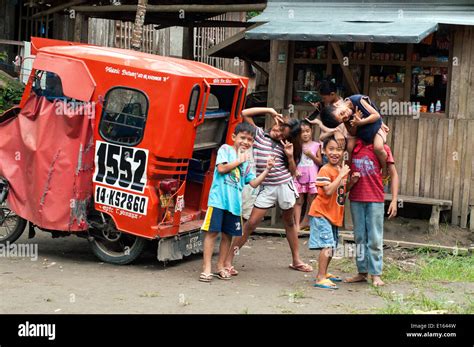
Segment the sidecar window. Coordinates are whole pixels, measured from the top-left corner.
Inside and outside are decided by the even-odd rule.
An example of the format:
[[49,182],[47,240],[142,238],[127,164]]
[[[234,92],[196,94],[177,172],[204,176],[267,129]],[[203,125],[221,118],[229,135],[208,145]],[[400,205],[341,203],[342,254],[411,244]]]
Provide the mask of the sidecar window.
[[145,94],[138,90],[121,87],[115,87],[107,92],[104,102],[103,111],[100,123],[99,130],[102,137],[106,140],[113,143],[122,144],[133,146],[137,144],[142,140],[148,111],[148,100]]
[[60,77],[55,73],[47,71],[37,70],[35,76],[33,83],[32,90],[36,95],[46,97],[49,101],[60,100],[67,100],[67,98],[64,94]]

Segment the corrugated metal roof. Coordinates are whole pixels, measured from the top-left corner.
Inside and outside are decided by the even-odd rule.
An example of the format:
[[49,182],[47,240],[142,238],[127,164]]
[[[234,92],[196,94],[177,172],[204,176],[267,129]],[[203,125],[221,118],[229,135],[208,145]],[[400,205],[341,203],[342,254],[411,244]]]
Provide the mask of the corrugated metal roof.
[[326,21],[342,22],[351,21],[371,22],[375,21],[382,22],[393,22],[402,20],[421,21],[444,24],[474,25],[474,0],[450,0],[405,1],[344,1],[338,0],[330,1],[299,1],[269,1],[263,13],[250,20],[257,22],[303,22]]
[[474,0],[429,0],[412,2],[407,0],[389,1],[366,1],[334,0],[330,2],[321,0],[291,1],[282,2],[270,0],[262,14],[250,19],[254,22],[268,22],[260,27],[247,31],[245,39],[333,41],[356,41],[417,43],[432,32],[437,30],[437,24],[474,25]]
[[348,41],[377,42],[392,43],[396,42],[403,43],[418,43],[431,33],[437,30],[438,23],[402,21],[384,23],[376,22],[289,22],[271,21],[254,29],[246,32],[245,39],[274,40],[290,40],[313,41]]

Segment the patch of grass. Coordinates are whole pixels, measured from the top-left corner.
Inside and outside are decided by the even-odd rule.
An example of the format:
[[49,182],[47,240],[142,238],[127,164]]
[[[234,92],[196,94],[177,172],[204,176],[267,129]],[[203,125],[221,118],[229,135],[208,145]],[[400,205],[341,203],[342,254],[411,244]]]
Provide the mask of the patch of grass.
[[146,292],[139,295],[141,297],[152,298],[156,297],[160,297],[160,294],[157,292]]
[[375,293],[384,299],[386,303],[385,307],[376,310],[377,313],[388,314],[410,314],[433,313],[467,314],[474,314],[474,301],[470,296],[466,296],[466,300],[462,305],[442,298],[431,298],[423,293],[417,292],[413,292],[407,295],[397,294],[394,292],[387,292],[378,287],[373,287]]
[[415,262],[411,268],[407,269],[401,261],[384,261],[384,273],[383,278],[389,282],[405,281],[416,282],[436,281],[459,282],[474,282],[474,257],[468,256],[453,255],[445,252],[435,252],[427,250],[417,250],[418,255]]
[[352,258],[343,258],[341,259],[333,259],[331,262],[330,267],[333,267],[345,273],[356,273],[357,269],[355,264],[355,260]]
[[286,292],[279,296],[287,296],[290,303],[299,303],[299,299],[307,298],[307,296],[305,294],[305,290],[303,289],[297,289],[294,291],[290,292]]
[[451,294],[455,293],[455,291],[451,288],[445,287],[439,284],[435,283],[419,283],[423,286],[421,287],[428,287],[433,290],[437,292]]

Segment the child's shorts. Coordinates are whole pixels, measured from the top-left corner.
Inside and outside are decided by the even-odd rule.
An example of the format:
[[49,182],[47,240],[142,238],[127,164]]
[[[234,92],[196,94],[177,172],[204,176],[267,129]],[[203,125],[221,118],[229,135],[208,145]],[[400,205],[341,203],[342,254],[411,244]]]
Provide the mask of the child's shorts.
[[252,210],[254,206],[255,201],[258,194],[258,188],[252,188],[249,184],[244,186],[242,193],[242,217],[243,219],[248,220],[250,216]]
[[310,230],[309,249],[316,250],[326,248],[331,248],[336,249],[338,244],[338,227],[331,224],[326,218],[322,217],[314,217],[310,216]]
[[254,206],[261,209],[268,209],[274,207],[277,202],[279,206],[282,210],[287,210],[293,208],[296,202],[296,200],[299,196],[294,185],[293,179],[288,182],[283,184],[273,186],[271,185],[267,185],[265,186],[261,185],[255,202]]
[[315,182],[303,183],[305,184],[299,183],[297,179],[295,179],[294,182],[296,189],[299,194],[307,194],[305,193],[313,194],[317,194],[317,188]]
[[214,207],[208,207],[203,224],[201,230],[205,231],[214,232],[223,232],[229,235],[234,236],[242,236],[242,228],[241,217],[234,215],[228,211]]

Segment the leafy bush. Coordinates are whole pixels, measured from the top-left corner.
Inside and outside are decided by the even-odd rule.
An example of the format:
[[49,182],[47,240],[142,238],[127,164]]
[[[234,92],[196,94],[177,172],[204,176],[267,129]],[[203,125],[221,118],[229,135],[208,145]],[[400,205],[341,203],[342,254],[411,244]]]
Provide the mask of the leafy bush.
[[2,90],[1,88],[0,90],[0,113],[2,113],[8,109],[19,103],[21,99],[23,93],[23,89],[19,89],[11,87],[12,86],[8,86]]

